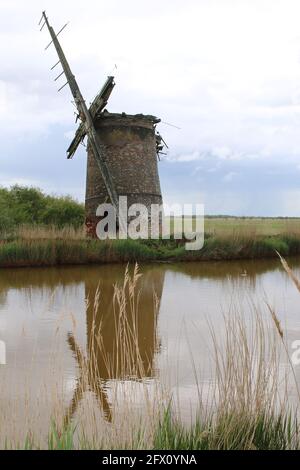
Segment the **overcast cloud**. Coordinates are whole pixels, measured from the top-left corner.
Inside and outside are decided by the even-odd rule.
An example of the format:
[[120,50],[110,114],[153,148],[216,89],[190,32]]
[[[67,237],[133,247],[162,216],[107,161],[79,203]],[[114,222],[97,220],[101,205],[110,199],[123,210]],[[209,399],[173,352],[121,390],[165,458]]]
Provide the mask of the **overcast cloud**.
[[59,95],[51,67],[57,61],[54,49],[44,50],[50,39],[45,29],[40,33],[37,24],[44,8],[57,31],[68,20],[70,25],[61,36],[62,45],[87,101],[91,101],[109,74],[115,74],[117,83],[108,105],[109,111],[153,114],[181,129],[161,124],[160,130],[170,147],[169,153],[159,165],[163,195],[166,202],[205,202],[207,213],[263,215],[300,215],[300,2],[296,0],[120,0],[75,2],[68,0],[29,0],[22,2],[15,0],[0,0],[0,185],[9,185],[16,182],[37,185],[50,192],[67,193],[84,200],[86,152],[82,147],[72,162],[65,159],[65,151],[76,127],[70,93],[66,87]]

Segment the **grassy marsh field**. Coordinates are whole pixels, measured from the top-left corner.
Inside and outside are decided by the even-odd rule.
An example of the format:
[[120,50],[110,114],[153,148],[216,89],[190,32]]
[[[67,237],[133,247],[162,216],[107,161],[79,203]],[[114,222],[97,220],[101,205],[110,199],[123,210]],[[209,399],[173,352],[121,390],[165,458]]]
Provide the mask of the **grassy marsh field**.
[[245,217],[240,218],[238,217],[212,217],[214,216],[205,218],[205,232],[211,234],[219,236],[224,235],[231,235],[237,232],[240,234],[246,234],[256,236],[269,236],[280,235],[288,233],[300,234],[300,218],[258,218],[254,217],[249,218]]

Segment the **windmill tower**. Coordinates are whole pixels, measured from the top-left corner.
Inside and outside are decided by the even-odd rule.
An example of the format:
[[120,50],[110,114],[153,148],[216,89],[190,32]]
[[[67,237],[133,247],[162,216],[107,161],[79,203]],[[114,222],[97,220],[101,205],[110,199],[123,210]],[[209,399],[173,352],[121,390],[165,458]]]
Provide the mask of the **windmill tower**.
[[142,114],[130,115],[123,113],[109,113],[105,108],[115,84],[112,76],[108,77],[103,87],[88,109],[75,78],[66,59],[57,37],[66,25],[56,34],[50,24],[44,11],[40,23],[44,22],[40,30],[46,25],[51,36],[51,42],[46,49],[53,43],[56,49],[59,60],[51,69],[61,64],[63,70],[55,80],[64,74],[68,80],[59,90],[63,89],[68,83],[78,111],[78,118],[81,122],[67,151],[67,159],[73,157],[80,143],[87,137],[87,155],[86,198],[85,202],[87,234],[91,236],[96,236],[96,227],[99,219],[96,215],[97,207],[103,203],[112,203],[118,215],[118,224],[126,231],[128,221],[119,211],[119,196],[127,196],[128,207],[135,203],[142,204],[147,207],[149,216],[152,204],[162,204],[162,198],[158,170],[157,159],[163,148],[164,141],[156,130],[156,126],[161,121],[156,116]]

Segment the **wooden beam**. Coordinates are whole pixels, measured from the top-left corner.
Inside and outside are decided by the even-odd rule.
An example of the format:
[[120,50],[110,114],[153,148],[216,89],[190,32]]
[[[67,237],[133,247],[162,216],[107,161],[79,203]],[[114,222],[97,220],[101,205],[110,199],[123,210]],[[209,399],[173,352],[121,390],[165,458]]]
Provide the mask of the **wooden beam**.
[[[90,107],[89,112],[93,120],[97,114],[101,112],[105,107],[107,103],[113,89],[115,85],[114,78],[115,77],[109,76],[106,81],[99,93],[95,98]],[[72,158],[76,151],[80,143],[82,142],[86,135],[85,127],[82,122],[76,131],[75,136],[67,150],[67,157],[68,159]]]

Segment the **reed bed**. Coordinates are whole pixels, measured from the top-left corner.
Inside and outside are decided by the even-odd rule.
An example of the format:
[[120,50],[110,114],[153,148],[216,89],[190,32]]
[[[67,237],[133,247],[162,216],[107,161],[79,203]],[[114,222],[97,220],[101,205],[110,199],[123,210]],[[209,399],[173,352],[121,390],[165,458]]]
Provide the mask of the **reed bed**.
[[2,232],[0,238],[0,267],[49,266],[74,264],[121,263],[131,262],[196,261],[248,259],[269,258],[277,256],[276,251],[280,252],[282,256],[300,255],[300,219],[214,219],[208,218],[205,223],[204,247],[198,251],[186,251],[185,246],[185,240],[176,240],[172,234],[170,239],[148,240],[111,240],[103,241],[85,238],[85,227],[75,228],[71,226],[60,227],[37,225],[33,226],[23,225],[16,227],[13,232],[6,233]]
[[15,235],[16,239],[27,240],[83,240],[86,238],[85,231],[85,227],[83,226],[76,228],[73,226],[67,225],[60,228],[56,226],[52,225],[47,226],[43,225],[29,226],[31,225],[21,225],[16,228]]
[[0,268],[11,267],[27,267],[44,266],[115,263],[140,262],[164,262],[226,260],[272,258],[277,256],[275,251],[279,252],[284,256],[300,255],[300,235],[290,234],[284,234],[276,236],[263,236],[256,237],[250,233],[246,234],[237,232],[231,235],[225,234],[218,236],[206,235],[203,248],[198,251],[186,251],[185,246],[185,241],[172,238],[168,240],[112,240],[102,241],[95,239],[81,238],[83,232],[67,228],[60,230],[54,229],[50,232],[41,228],[36,232],[23,228],[20,232],[20,237],[0,241]]

